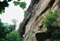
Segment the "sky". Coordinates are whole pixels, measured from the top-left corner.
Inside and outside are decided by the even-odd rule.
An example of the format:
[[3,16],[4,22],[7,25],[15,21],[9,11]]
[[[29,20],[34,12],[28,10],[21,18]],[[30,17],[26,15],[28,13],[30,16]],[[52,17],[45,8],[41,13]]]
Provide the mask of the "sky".
[[[13,24],[14,23],[10,20],[15,19],[17,20],[17,28],[16,28],[17,30],[20,23],[21,22],[22,22],[24,18],[24,10],[18,6],[14,6],[13,2],[9,2],[9,7],[6,7],[5,12],[5,14],[4,12],[1,16],[0,14],[0,20],[1,18],[3,23]],[[20,1],[25,1],[27,5],[26,6],[25,11],[27,9],[31,1],[32,0],[22,0]]]

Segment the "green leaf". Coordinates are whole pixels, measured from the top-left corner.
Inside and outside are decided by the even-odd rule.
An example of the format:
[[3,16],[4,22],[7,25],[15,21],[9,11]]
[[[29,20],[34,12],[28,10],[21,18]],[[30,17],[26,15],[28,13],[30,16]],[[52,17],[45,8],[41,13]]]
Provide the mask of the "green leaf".
[[27,8],[26,7],[26,3],[24,2],[15,1],[13,2],[15,6],[19,6],[18,5],[23,9]]
[[27,8],[26,7],[26,3],[25,2],[21,2],[20,7],[23,9]]
[[15,1],[13,2],[15,6],[19,5],[21,3],[17,1]]
[[3,13],[6,11],[2,10],[0,11]]
[[0,12],[0,14],[4,13],[6,11],[2,9]]

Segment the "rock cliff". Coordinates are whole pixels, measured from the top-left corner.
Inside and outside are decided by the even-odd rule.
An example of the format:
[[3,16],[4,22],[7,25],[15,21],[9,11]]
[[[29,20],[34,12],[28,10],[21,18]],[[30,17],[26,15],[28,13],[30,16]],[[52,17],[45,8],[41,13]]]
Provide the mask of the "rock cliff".
[[[44,38],[48,39],[49,37],[47,36],[49,36],[45,31],[47,30],[45,29],[40,30],[41,27],[42,29],[43,25],[39,22],[44,18],[44,14],[48,12],[49,8],[51,11],[58,10],[56,11],[60,12],[60,7],[59,9],[58,5],[60,2],[59,0],[32,0],[30,5],[26,12],[24,20],[22,21],[18,30],[20,32],[22,39],[22,41],[40,41],[44,41]],[[41,40],[40,38],[41,38],[43,39]],[[37,36],[41,36],[39,37]],[[38,38],[39,38],[39,39],[38,40]],[[47,41],[48,41],[48,40],[47,39]]]

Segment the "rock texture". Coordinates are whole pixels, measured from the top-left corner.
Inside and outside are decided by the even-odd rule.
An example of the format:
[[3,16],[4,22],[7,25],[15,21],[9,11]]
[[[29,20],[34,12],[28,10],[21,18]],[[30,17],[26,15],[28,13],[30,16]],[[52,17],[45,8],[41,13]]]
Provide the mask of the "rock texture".
[[[44,14],[47,13],[50,8],[53,11],[57,9],[58,10],[56,6],[59,4],[59,0],[32,0],[31,3],[28,9],[27,8],[26,14],[24,19],[20,25],[20,26],[18,30],[20,33],[21,34],[21,37],[24,37],[22,38],[23,40],[22,41],[39,41],[39,39],[40,39],[40,41],[44,41],[44,38],[46,38],[45,41],[50,35],[49,35],[45,32],[46,31],[46,29],[39,31],[39,29],[43,27],[43,25],[40,22],[44,18]],[[40,38],[42,38],[42,40]],[[37,35],[39,35],[37,36]],[[59,10],[60,11],[60,10]],[[39,33],[39,34],[38,34]],[[41,33],[41,34],[40,33]],[[39,37],[38,36],[39,36]],[[38,37],[38,38],[37,38]],[[40,38],[39,38],[40,37]],[[39,39],[38,39],[39,38]]]

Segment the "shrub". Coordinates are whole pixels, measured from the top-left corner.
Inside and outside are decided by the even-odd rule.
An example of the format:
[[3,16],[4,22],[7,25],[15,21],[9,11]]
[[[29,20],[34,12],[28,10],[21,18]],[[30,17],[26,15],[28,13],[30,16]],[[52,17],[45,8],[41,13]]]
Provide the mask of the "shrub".
[[60,4],[58,4],[59,9],[60,8]]
[[49,29],[54,26],[55,26],[55,21],[57,20],[58,16],[58,12],[56,10],[55,12],[49,11],[48,14],[45,14],[43,20],[40,22],[43,24]]
[[7,41],[21,41],[21,39],[20,34],[16,31],[15,30],[13,31],[8,34],[7,35],[6,37]]

